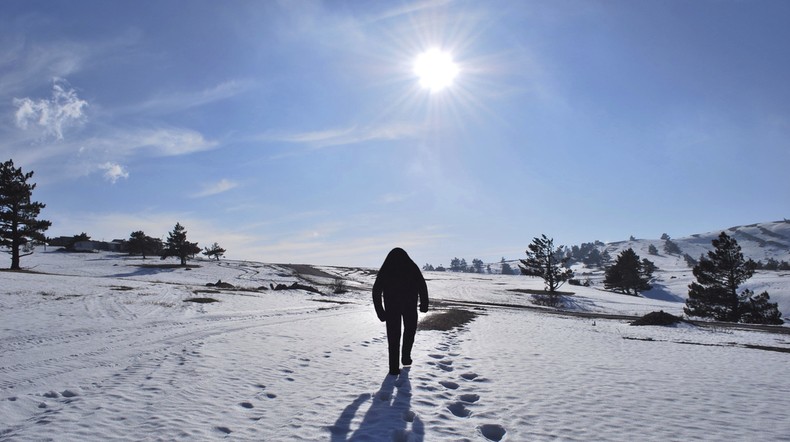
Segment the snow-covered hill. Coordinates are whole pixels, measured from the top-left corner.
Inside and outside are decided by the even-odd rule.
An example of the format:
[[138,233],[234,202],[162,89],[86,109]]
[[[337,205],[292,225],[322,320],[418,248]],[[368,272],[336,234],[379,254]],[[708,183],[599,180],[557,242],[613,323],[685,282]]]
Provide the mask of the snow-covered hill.
[[[653,289],[640,295],[648,298],[673,302],[682,309],[682,305],[687,297],[689,284],[695,280],[689,264],[686,259],[686,255],[696,259],[713,249],[712,240],[717,238],[722,231],[735,238],[741,247],[745,258],[765,262],[772,260],[790,262],[790,221],[768,222],[728,228],[671,240],[679,247],[680,252],[670,253],[664,252],[665,240],[636,238],[631,240],[606,243],[596,242],[594,248],[600,253],[606,252],[613,260],[624,250],[631,248],[642,258],[650,259],[658,268],[654,275]],[[760,270],[741,288],[753,290],[756,294],[767,290],[773,302],[777,302],[784,317],[790,317],[790,270],[778,271]],[[604,272],[602,268],[578,263],[572,266],[577,278],[581,280],[589,279],[595,288],[603,289]],[[500,273],[501,263],[491,263],[492,273]],[[518,269],[518,260],[508,261],[513,269]],[[651,245],[659,254],[650,254]]]
[[[660,270],[655,274],[656,278],[654,290],[643,294],[644,296],[678,300],[684,302],[687,296],[689,284],[694,281],[690,265],[686,262],[685,255],[697,259],[713,249],[712,240],[716,239],[722,231],[736,240],[741,248],[745,258],[765,262],[770,259],[790,262],[790,221],[780,221],[734,227],[670,240],[680,248],[680,253],[669,254],[664,251],[665,240],[657,239],[638,239],[607,244],[600,251],[606,250],[613,259],[625,249],[632,248],[641,257],[653,261]],[[790,316],[790,271],[759,271],[741,288],[753,290],[756,294],[767,290],[773,302],[777,302],[784,316]],[[658,250],[658,255],[650,255],[649,250],[652,245]],[[602,272],[594,272],[598,279],[602,281]]]
[[[681,253],[667,254],[664,250],[665,240],[657,239],[640,239],[610,243],[603,248],[613,257],[623,250],[633,248],[640,256],[647,257],[663,269],[674,269],[688,267],[683,255],[688,255],[696,259],[713,249],[711,242],[723,232],[735,239],[741,248],[745,258],[765,262],[770,259],[790,262],[790,221],[779,221],[741,226],[678,238],[671,239],[680,249]],[[650,255],[648,249],[652,245],[659,251],[659,255]]]
[[[374,274],[366,269],[277,265],[237,261],[198,261],[190,269],[157,266],[162,262],[106,253],[80,254],[46,252],[24,258],[28,272],[0,272],[0,441],[62,440],[358,440],[439,441],[478,440],[781,440],[790,433],[785,411],[790,405],[790,380],[784,375],[790,355],[789,336],[737,329],[633,327],[623,320],[566,317],[518,307],[531,305],[524,291],[542,288],[542,280],[520,276],[426,273],[432,301],[431,316],[462,302],[479,316],[468,325],[448,331],[419,330],[411,366],[398,377],[387,376],[385,329],[374,314],[369,296]],[[635,314],[659,310],[679,313],[682,302],[618,295],[590,287],[573,287],[572,307],[578,311]],[[329,285],[335,277],[344,277],[352,291],[342,295],[330,295]],[[319,290],[270,290],[273,285],[296,282]],[[221,281],[231,286],[206,286]]]

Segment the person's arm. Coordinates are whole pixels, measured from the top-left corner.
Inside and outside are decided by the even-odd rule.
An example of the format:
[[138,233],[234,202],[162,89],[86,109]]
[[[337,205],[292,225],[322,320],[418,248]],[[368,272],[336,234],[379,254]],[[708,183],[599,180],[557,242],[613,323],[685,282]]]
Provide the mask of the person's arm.
[[418,279],[419,306],[419,310],[425,314],[428,310],[429,302],[427,286],[426,282],[422,274],[419,269],[417,269]]
[[376,313],[380,321],[386,321],[385,312],[382,303],[382,285],[380,284],[379,277],[382,273],[379,273],[373,286],[372,295],[374,305]]

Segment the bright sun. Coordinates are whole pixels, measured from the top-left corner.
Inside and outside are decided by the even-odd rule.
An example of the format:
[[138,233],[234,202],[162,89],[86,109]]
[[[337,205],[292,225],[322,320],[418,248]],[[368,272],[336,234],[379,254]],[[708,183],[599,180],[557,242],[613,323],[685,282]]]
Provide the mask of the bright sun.
[[446,88],[452,84],[459,71],[457,64],[453,60],[451,55],[438,49],[434,48],[420,54],[416,59],[414,63],[414,72],[417,76],[422,87],[428,89],[432,92],[437,92]]

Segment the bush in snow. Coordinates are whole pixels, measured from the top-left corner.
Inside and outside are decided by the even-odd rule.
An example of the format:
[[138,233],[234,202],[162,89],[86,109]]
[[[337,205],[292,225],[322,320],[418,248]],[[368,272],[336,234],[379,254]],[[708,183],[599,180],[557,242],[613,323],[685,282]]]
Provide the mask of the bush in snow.
[[348,292],[348,290],[345,282],[341,277],[336,277],[333,281],[329,286],[333,294],[342,294]]

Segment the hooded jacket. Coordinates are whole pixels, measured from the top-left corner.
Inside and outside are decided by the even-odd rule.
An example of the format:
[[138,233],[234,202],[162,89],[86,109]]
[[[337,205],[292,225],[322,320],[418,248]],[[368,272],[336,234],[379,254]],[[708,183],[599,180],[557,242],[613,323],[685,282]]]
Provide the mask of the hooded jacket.
[[[382,321],[386,320],[387,312],[398,314],[407,310],[416,308],[419,300],[420,311],[427,312],[429,300],[426,282],[419,268],[402,248],[394,248],[387,256],[379,271],[373,287],[373,302],[378,318]],[[383,307],[382,304],[382,293],[383,295]]]

